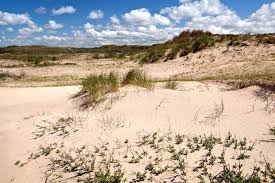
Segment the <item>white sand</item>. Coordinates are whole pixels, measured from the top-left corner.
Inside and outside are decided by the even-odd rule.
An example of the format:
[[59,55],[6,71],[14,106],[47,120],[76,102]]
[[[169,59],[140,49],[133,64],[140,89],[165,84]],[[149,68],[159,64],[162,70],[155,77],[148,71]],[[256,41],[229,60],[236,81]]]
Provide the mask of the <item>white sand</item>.
[[[61,115],[68,115],[81,116],[87,119],[82,123],[82,127],[79,132],[73,134],[64,139],[64,142],[72,147],[80,145],[91,144],[95,144],[98,139],[135,138],[137,133],[142,130],[149,131],[165,131],[170,130],[174,132],[179,132],[187,134],[208,134],[212,133],[223,138],[229,131],[238,137],[246,137],[250,140],[257,141],[255,148],[258,154],[262,153],[270,162],[275,163],[275,148],[274,143],[261,142],[261,140],[270,140],[272,137],[268,135],[268,125],[275,125],[275,114],[267,115],[264,109],[264,103],[254,97],[253,92],[257,87],[252,87],[236,91],[220,91],[216,86],[212,85],[206,86],[200,83],[189,82],[184,84],[176,91],[158,88],[153,91],[146,91],[131,87],[122,88],[122,93],[126,92],[126,96],[121,98],[114,104],[110,110],[101,110],[85,112],[79,112],[75,107],[75,103],[69,100],[70,96],[78,90],[78,87],[18,88],[0,88],[0,182],[43,182],[43,162],[36,160],[21,168],[15,166],[14,164],[17,160],[21,160],[28,157],[39,145],[44,143],[55,142],[56,138],[42,138],[37,140],[33,140],[32,132],[36,129],[34,124],[40,123],[42,119],[51,119]],[[206,124],[202,121],[213,112],[215,106],[221,106],[222,102],[224,105],[224,111],[220,117],[212,124]],[[104,131],[100,119],[110,117],[124,122],[119,128],[114,127]],[[251,160],[260,158],[257,154]]]

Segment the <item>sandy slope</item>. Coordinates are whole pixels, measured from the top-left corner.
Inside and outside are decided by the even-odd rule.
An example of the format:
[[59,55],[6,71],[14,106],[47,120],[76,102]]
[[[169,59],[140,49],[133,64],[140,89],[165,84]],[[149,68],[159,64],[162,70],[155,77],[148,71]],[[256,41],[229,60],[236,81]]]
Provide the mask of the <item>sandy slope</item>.
[[[253,92],[257,87],[252,87],[236,91],[220,91],[216,85],[205,85],[201,83],[189,82],[181,84],[180,88],[176,91],[158,88],[153,91],[146,91],[133,87],[122,88],[120,92],[124,95],[112,106],[110,110],[100,110],[85,112],[79,112],[75,107],[75,103],[69,100],[70,96],[78,90],[78,87],[33,88],[0,88],[0,171],[0,182],[44,182],[44,177],[43,173],[45,162],[36,160],[21,168],[15,166],[14,163],[18,160],[26,159],[40,144],[44,144],[63,141],[66,146],[73,147],[96,144],[99,140],[111,139],[114,140],[118,138],[127,139],[136,139],[137,132],[144,131],[166,131],[179,132],[191,135],[194,134],[213,134],[223,137],[230,131],[238,137],[247,137],[248,140],[257,141],[255,148],[256,152],[252,158],[252,162],[262,158],[261,153],[271,162],[275,163],[275,148],[274,143],[264,142],[272,139],[268,134],[268,125],[275,125],[274,119],[275,115],[267,115],[264,109],[264,103],[254,97]],[[61,116],[68,116],[68,115],[81,117],[82,121],[80,126],[77,126],[80,130],[63,139],[57,138],[53,136],[49,136],[35,140],[33,138],[32,132],[36,130],[35,124],[40,124],[43,119],[57,119]],[[214,111],[215,106],[221,106],[223,102],[224,110],[220,118],[209,123],[204,122],[205,118]],[[108,118],[120,121],[120,124],[113,126],[106,126],[101,122]]]

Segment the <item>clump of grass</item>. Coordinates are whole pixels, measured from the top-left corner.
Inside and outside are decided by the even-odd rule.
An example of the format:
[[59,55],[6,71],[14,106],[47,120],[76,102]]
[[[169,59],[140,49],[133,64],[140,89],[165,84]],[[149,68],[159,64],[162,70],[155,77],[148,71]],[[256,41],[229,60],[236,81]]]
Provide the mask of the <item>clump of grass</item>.
[[122,83],[122,85],[130,85],[128,84],[140,86],[149,89],[153,89],[154,86],[153,81],[153,80],[147,76],[145,72],[142,71],[137,69],[135,69],[128,71],[128,72],[124,77]]
[[97,75],[93,74],[85,78],[84,79],[82,83],[82,88],[80,92],[76,94],[73,98],[79,98],[81,102],[80,107],[82,109],[86,109],[90,107],[94,108],[107,99],[107,94],[117,92],[119,88],[119,78],[117,74],[113,72],[108,73],[110,74],[103,74]]
[[166,83],[164,87],[167,89],[176,90],[177,88],[178,83],[175,81],[170,81],[166,82]]

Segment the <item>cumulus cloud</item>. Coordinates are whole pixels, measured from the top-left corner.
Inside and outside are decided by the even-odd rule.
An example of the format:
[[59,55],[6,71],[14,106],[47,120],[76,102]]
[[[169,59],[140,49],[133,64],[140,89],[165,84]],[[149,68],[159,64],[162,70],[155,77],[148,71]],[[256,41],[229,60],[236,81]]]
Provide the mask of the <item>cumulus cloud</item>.
[[162,14],[166,14],[171,18],[178,21],[186,19],[192,17],[197,17],[205,15],[209,15],[214,16],[224,14],[228,14],[231,10],[223,4],[218,0],[204,0],[192,1],[182,0],[179,2],[183,3],[180,6],[168,7],[161,9],[160,12]]
[[43,26],[45,27],[43,28],[55,30],[63,28],[63,25],[55,22],[54,20],[49,20],[49,22]]
[[275,2],[268,4],[264,4],[254,13],[247,19],[243,20],[246,22],[246,25],[242,27],[244,32],[261,33],[274,33],[275,31]]
[[0,25],[15,25],[26,24],[30,19],[29,15],[27,14],[19,14],[4,12],[0,11]]
[[148,9],[144,8],[140,9],[136,9],[131,11],[130,12],[123,15],[123,19],[128,23],[130,24],[143,25],[158,25],[156,24],[163,25],[168,25],[171,23],[169,19],[168,18],[163,16],[159,14],[156,14],[152,15],[149,11]]
[[18,30],[19,33],[23,35],[28,35],[30,34],[43,32],[43,28],[40,27],[32,21],[30,19],[27,23],[28,27],[24,27]]
[[102,19],[104,16],[104,14],[102,10],[92,10],[89,15],[88,18],[91,19]]
[[63,6],[57,9],[53,9],[52,11],[53,15],[58,15],[67,14],[71,14],[75,13],[76,9],[72,6]]
[[185,25],[184,29],[198,29],[212,32],[213,33],[226,34],[231,33],[235,34],[240,33],[269,33],[275,32],[275,3],[265,4],[248,18],[244,19],[238,16],[236,12],[232,10],[224,4],[219,0],[180,0],[181,4],[179,6],[167,7],[160,10],[160,14],[169,16],[170,18],[174,20],[178,23],[185,22],[186,26]]
[[39,14],[43,14],[47,13],[47,9],[44,7],[40,6],[39,8],[35,9],[35,13]]

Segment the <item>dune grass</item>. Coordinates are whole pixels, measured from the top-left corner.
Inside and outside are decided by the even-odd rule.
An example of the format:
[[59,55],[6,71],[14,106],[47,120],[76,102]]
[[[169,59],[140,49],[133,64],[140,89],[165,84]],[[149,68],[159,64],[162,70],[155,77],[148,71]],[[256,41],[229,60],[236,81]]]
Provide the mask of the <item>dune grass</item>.
[[164,88],[174,90],[178,89],[177,88],[178,83],[175,81],[171,81],[173,80],[166,82]]
[[154,88],[154,84],[153,80],[149,77],[147,76],[145,72],[137,69],[129,70],[123,78],[122,82],[122,86],[129,85],[134,85],[143,87],[150,90]]
[[79,98],[81,102],[80,107],[80,108],[85,109],[89,108],[90,107],[94,108],[99,104],[107,99],[107,94],[110,93],[117,92],[119,88],[119,78],[117,74],[113,72],[108,73],[110,74],[98,74],[100,75],[93,74],[83,79],[81,91],[74,96],[72,97],[75,98]]

